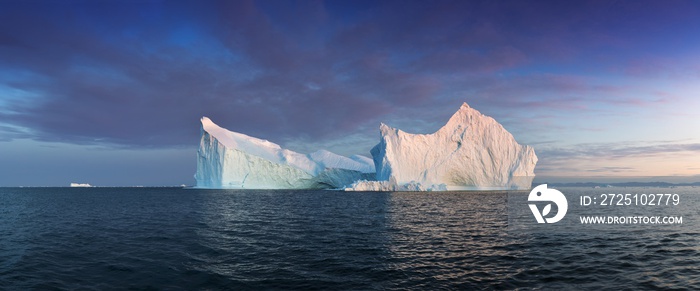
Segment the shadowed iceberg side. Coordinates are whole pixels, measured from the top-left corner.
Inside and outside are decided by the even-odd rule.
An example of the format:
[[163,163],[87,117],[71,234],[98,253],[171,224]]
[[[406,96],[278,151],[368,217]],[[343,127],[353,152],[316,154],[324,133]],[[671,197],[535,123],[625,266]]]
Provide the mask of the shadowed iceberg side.
[[410,134],[383,124],[380,127],[380,142],[371,150],[376,170],[376,181],[358,181],[345,190],[370,191],[419,191],[442,190],[530,189],[533,178],[537,158],[532,147],[519,145],[512,135],[500,124],[492,118],[484,115],[464,103],[443,127],[433,134]]
[[218,126],[206,117],[201,118],[202,123],[200,144],[197,157],[196,188],[287,189],[332,189],[343,188],[358,180],[374,178],[374,166],[371,159],[361,156],[345,157],[323,150],[308,154],[303,154],[282,148],[274,143],[227,130]]

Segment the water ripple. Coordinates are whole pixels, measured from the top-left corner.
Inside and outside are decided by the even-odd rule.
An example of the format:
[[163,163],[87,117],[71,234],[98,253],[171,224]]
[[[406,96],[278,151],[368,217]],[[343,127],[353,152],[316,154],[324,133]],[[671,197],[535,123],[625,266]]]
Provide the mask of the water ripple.
[[[328,191],[249,191],[189,190],[161,188],[98,188],[86,189],[42,188],[28,189],[0,188],[0,288],[12,290],[41,289],[70,290],[74,289],[243,290],[278,289],[326,290],[363,290],[544,289],[700,289],[700,228],[691,223],[657,232],[628,227],[622,231],[561,234],[508,232],[506,192],[468,193],[351,193]],[[700,202],[697,198],[686,206],[698,208]]]

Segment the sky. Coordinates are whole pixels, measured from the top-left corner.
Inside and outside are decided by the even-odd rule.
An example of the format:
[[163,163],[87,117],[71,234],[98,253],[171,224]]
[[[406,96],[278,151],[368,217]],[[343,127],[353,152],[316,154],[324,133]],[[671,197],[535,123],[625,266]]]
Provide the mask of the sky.
[[284,147],[307,153],[323,148],[344,155],[359,154],[370,156],[369,149],[379,141],[379,122],[413,133],[432,133],[441,127],[463,102],[500,122],[520,143],[533,146],[539,159],[535,172],[540,177],[682,176],[700,178],[700,1],[214,1],[0,1],[0,186],[63,186],[76,182],[107,186],[193,185],[201,116],[206,116],[225,128],[278,143]]

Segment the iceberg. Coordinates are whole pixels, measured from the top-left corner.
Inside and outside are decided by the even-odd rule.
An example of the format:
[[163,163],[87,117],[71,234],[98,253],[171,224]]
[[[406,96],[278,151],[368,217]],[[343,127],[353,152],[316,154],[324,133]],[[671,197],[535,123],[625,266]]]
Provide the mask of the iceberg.
[[346,157],[322,150],[309,154],[304,154],[282,148],[277,144],[271,142],[228,130],[217,125],[208,118],[204,116],[201,120],[201,136],[197,157],[196,188],[288,189],[341,189],[350,185],[355,181],[374,178],[374,165],[372,159],[357,155],[350,157]]
[[320,150],[310,154],[304,154],[283,148],[272,142],[228,130],[217,125],[205,116],[201,120],[201,137],[197,157],[196,188],[289,189],[343,189],[347,191],[418,191],[531,189],[537,157],[532,147],[518,144],[512,135],[501,124],[464,103],[442,128],[432,134],[410,134],[382,123],[380,127],[380,142],[370,150],[373,159],[358,155],[346,157],[324,150]]
[[482,114],[465,103],[461,107],[449,120],[446,125],[433,134],[410,134],[382,123],[380,127],[380,142],[371,150],[376,170],[376,181],[358,181],[345,189],[349,191],[416,191],[439,190],[490,190],[513,189],[530,189],[533,178],[537,158],[532,147],[518,144],[510,133],[494,119]]

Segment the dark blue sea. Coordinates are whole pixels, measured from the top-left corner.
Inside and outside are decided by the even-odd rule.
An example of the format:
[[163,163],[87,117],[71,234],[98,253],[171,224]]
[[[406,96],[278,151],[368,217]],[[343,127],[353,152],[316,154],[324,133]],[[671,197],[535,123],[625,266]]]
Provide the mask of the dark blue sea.
[[[529,229],[512,227],[513,217],[529,211],[523,204],[522,210],[513,206],[514,197],[526,199],[528,192],[483,192],[393,193],[328,191],[203,190],[172,188],[0,188],[0,290],[250,290],[355,290],[592,289],[615,290],[664,289],[700,289],[700,228],[697,222],[700,198],[695,188],[619,190],[629,192],[671,192],[683,194],[681,203],[668,211],[684,216],[682,225],[615,225],[605,228],[589,228],[575,224],[578,208],[570,206],[569,227]],[[562,190],[573,205],[581,193],[599,194],[608,189]]]

